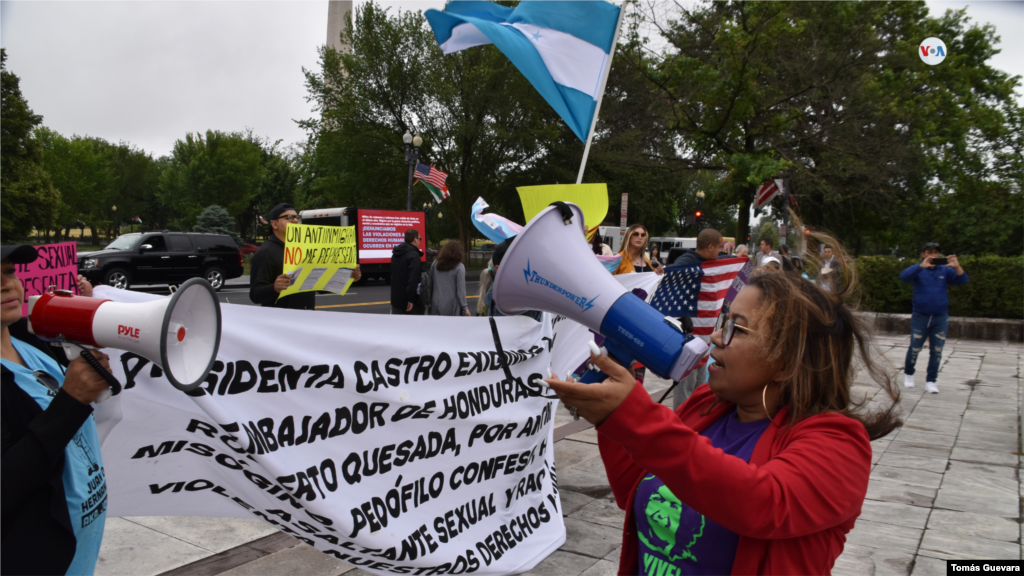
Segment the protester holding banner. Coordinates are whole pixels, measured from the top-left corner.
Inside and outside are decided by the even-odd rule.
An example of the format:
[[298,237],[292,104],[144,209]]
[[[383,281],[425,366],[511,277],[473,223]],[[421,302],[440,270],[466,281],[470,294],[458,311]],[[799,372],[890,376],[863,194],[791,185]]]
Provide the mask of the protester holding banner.
[[653,271],[660,275],[664,273],[663,267],[654,268],[646,252],[649,236],[645,227],[641,224],[633,224],[627,230],[624,243],[620,253],[622,257],[619,267],[612,273],[616,275],[620,274],[649,272]]
[[449,240],[441,249],[435,262],[431,269],[432,285],[430,314],[446,316],[471,316],[466,299],[465,274],[465,267],[462,262],[463,254],[461,243],[456,240]]
[[[106,381],[80,357],[68,364],[66,373],[46,344],[27,331],[27,320],[22,317],[23,285],[15,273],[15,264],[29,264],[37,258],[36,249],[30,246],[2,246],[2,275],[0,365],[2,449],[0,513],[2,517],[2,549],[0,553],[0,571],[4,574],[93,574],[97,560],[105,524],[107,505],[105,475],[91,403],[109,386]],[[93,351],[102,366],[110,370],[106,355]],[[92,293],[87,281],[79,289],[84,293]]]
[[[893,411],[900,394],[885,370],[873,361],[867,329],[844,303],[850,283],[830,293],[791,273],[755,276],[736,298],[722,327],[714,333],[710,379],[676,412],[654,402],[627,370],[605,356],[590,358],[610,379],[593,385],[548,380],[560,399],[597,427],[600,450],[617,503],[627,511],[619,574],[688,573],[725,574],[829,574],[858,515],[866,494],[871,466],[871,440],[885,436],[901,423]],[[859,361],[894,403],[882,412],[868,414],[851,399],[854,351],[859,348]]]

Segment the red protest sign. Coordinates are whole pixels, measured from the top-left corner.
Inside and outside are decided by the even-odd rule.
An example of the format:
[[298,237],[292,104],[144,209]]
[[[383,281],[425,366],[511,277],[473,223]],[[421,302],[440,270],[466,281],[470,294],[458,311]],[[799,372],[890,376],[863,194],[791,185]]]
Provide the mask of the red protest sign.
[[14,271],[21,281],[24,288],[26,303],[23,307],[23,316],[27,316],[27,300],[31,296],[44,294],[52,285],[56,289],[72,291],[76,294],[80,294],[77,287],[77,251],[75,242],[35,246],[39,256],[34,262],[27,264],[17,264]]

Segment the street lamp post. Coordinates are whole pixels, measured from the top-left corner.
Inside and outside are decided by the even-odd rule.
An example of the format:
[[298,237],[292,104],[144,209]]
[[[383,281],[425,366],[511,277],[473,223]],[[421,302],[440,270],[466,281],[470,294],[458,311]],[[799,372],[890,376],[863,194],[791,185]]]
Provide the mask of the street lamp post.
[[702,224],[704,219],[703,212],[703,202],[705,194],[702,190],[698,190],[696,195],[698,202],[698,213],[696,221],[697,228],[698,230],[702,229]]
[[117,222],[116,213],[117,209],[116,205],[112,205],[111,209],[113,213],[112,220],[113,220],[112,225],[113,234],[112,232],[112,238],[117,235],[119,231],[117,227]]
[[419,149],[422,143],[422,139],[417,133],[414,137],[408,130],[403,136],[403,141],[405,145],[405,159],[409,169],[408,178],[407,201],[407,211],[411,211],[413,178],[415,169],[418,162]]

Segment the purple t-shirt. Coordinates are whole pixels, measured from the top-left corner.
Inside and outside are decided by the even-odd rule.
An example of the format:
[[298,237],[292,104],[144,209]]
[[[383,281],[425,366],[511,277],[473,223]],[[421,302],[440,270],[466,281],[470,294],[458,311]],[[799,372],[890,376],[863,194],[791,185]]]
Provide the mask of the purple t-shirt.
[[[739,536],[700,514],[682,502],[655,475],[647,474],[638,487],[634,503],[634,513],[637,523],[639,546],[639,561],[638,574],[649,576],[667,576],[713,574],[731,574]],[[748,463],[758,439],[770,423],[769,418],[747,423],[739,422],[734,408],[701,432],[717,448]]]

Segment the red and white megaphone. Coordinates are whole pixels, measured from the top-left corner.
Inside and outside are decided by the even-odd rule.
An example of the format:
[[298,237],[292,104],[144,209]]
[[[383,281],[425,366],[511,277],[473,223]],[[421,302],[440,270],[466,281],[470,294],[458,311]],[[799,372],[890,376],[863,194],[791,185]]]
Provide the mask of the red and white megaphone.
[[69,358],[77,357],[82,348],[112,348],[129,351],[144,357],[160,367],[172,385],[183,391],[192,391],[205,380],[215,361],[221,337],[221,310],[215,292],[204,279],[189,279],[170,297],[143,303],[121,303],[108,300],[78,296],[66,291],[58,291],[30,297],[28,303],[29,330],[42,339],[64,343]]

